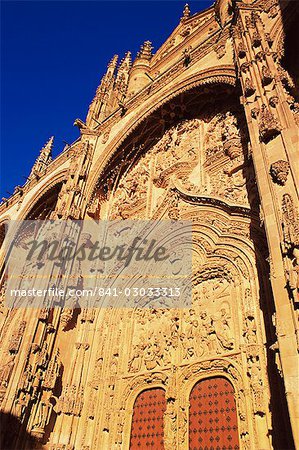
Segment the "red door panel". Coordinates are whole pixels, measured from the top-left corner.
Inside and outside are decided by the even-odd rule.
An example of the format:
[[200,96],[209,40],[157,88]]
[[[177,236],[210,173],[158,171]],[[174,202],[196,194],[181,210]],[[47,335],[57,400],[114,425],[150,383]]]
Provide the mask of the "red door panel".
[[190,395],[189,426],[189,450],[235,450],[239,449],[239,444],[236,407],[233,387],[229,381],[221,377],[206,379],[198,382],[193,388]]
[[130,444],[130,450],[145,450],[149,449],[160,450],[164,450],[164,440],[163,419],[166,408],[165,391],[161,387],[144,391],[138,395],[134,404],[132,422]]

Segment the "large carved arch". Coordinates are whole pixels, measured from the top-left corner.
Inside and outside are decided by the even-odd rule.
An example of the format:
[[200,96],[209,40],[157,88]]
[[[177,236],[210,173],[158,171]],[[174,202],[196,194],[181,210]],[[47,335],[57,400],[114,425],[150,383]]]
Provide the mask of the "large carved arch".
[[[193,306],[185,311],[149,310],[138,308],[131,310],[112,308],[107,317],[107,329],[114,330],[117,322],[117,331],[104,335],[97,361],[103,360],[108,367],[116,367],[123,375],[114,381],[116,386],[126,384],[131,400],[127,403],[120,400],[125,395],[119,393],[113,396],[113,404],[120,413],[116,434],[120,448],[128,448],[129,425],[132,412],[133,384],[137,390],[151,385],[157,371],[167,377],[166,389],[167,407],[165,414],[166,448],[187,448],[188,444],[186,422],[189,399],[181,397],[178,387],[207,376],[226,376],[234,386],[239,413],[239,436],[242,448],[247,448],[249,440],[255,440],[257,446],[266,445],[270,416],[267,404],[269,397],[266,368],[266,355],[263,348],[264,324],[260,313],[262,288],[258,280],[259,267],[267,274],[265,237],[259,225],[258,199],[248,147],[247,131],[241,107],[234,99],[234,89],[221,85],[217,93],[228,98],[224,108],[214,102],[209,113],[208,93],[198,89],[182,94],[160,107],[155,104],[155,112],[145,118],[140,118],[141,123],[130,134],[120,131],[110,144],[94,174],[93,182],[101,174],[98,185],[91,188],[95,199],[98,189],[100,201],[92,211],[99,210],[107,205],[112,218],[192,220],[193,226],[192,250],[194,255],[193,274]],[[244,392],[252,392],[253,401],[245,403]],[[103,317],[99,314],[96,319],[97,327],[103,327]],[[126,343],[125,353],[121,347],[122,336]],[[152,175],[152,183],[146,184]],[[135,195],[141,188],[141,196]]]
[[[113,157],[120,151],[120,147],[133,135],[135,130],[154,113],[160,108],[182,94],[191,91],[195,89],[202,90],[209,87],[216,88],[220,86],[230,88],[235,87],[235,72],[233,67],[229,66],[224,66],[223,68],[219,67],[212,69],[200,72],[185,80],[178,82],[176,86],[171,85],[171,91],[169,88],[162,94],[160,91],[156,101],[152,98],[142,106],[142,110],[132,116],[128,121],[125,126],[107,145],[104,151],[96,162],[92,170],[87,187],[88,198],[91,199],[99,179],[104,175],[105,168],[108,166]],[[105,125],[102,132],[105,134]],[[107,131],[110,132],[109,126]]]
[[33,212],[36,206],[41,199],[46,198],[51,196],[51,192],[58,196],[60,190],[63,182],[66,180],[67,175],[67,171],[63,169],[63,171],[56,174],[49,179],[44,184],[33,196],[28,203],[21,210],[19,215],[18,220],[28,220]]
[[[214,104],[214,100],[208,101],[207,92],[197,89],[183,94],[161,108],[142,122],[140,126],[125,139],[120,149],[109,155],[110,163],[106,165],[96,189],[100,189],[100,196],[105,197],[109,191],[114,191],[121,178],[133,168],[144,155],[150,154],[154,155],[156,150],[161,153],[159,149],[169,145],[168,141],[172,139],[175,134],[189,133],[188,129],[200,132],[200,129],[205,122],[212,119],[215,110],[221,107]],[[239,106],[233,102],[230,90],[221,84],[216,92],[223,102],[230,104],[232,109],[238,111],[237,116],[225,108],[219,109],[219,125],[216,131],[219,135],[214,143],[210,141],[207,151],[211,152],[205,156],[206,160],[205,174],[214,179],[214,184],[219,177],[214,175],[210,168],[213,163],[213,153],[218,145],[222,144],[223,139],[226,139],[222,161],[222,165],[230,160],[231,171],[226,176],[223,172],[221,182],[223,186],[227,183],[227,190],[232,183],[231,194],[222,193],[232,200],[236,197],[239,182],[250,183],[249,176],[253,178],[253,171],[250,176],[247,168],[242,170],[248,172],[245,177],[240,176],[242,168],[242,160],[237,168],[237,162],[241,155],[241,147],[246,148],[246,132],[244,117]],[[162,172],[160,178],[154,181],[157,188],[171,187],[173,173],[179,174],[181,179],[186,185],[186,175],[191,172],[193,168],[199,164],[194,151],[190,148],[190,155],[185,157],[185,162],[182,162],[182,153],[175,164],[175,159],[168,153],[165,157],[172,158],[172,166]],[[96,209],[96,190],[94,190],[91,203],[93,203],[92,210]],[[223,120],[225,115],[228,128],[230,121],[232,127],[230,131],[224,129]],[[237,127],[240,121],[243,122],[241,135],[238,135]],[[209,194],[215,197],[216,185]],[[192,190],[192,185],[189,180],[186,186]],[[148,160],[144,159],[143,166],[148,164]],[[206,125],[205,133],[209,132]],[[235,160],[236,167],[234,167],[233,160]],[[200,145],[206,145],[203,141]],[[210,113],[212,118],[208,119]],[[230,136],[225,135],[230,132]],[[244,158],[248,157],[244,153]]]

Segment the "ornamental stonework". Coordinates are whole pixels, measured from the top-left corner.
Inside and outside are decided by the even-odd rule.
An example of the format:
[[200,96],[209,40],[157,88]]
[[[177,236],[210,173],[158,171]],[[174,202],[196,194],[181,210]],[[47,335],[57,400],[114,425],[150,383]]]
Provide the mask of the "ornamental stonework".
[[[282,4],[275,0],[233,2],[218,0],[208,10],[193,14],[187,4],[172,34],[154,54],[151,41],[144,42],[135,58],[129,51],[121,58],[114,54],[88,108],[86,120],[76,119],[80,135],[77,141],[65,147],[56,158],[52,158],[53,136],[41,149],[25,184],[16,187],[12,196],[3,200],[0,206],[1,277],[0,282],[0,381],[1,449],[39,448],[49,450],[217,449],[290,449],[299,447],[297,402],[299,330],[298,322],[299,254],[298,196],[298,57],[292,47],[298,27],[298,3],[290,1]],[[92,221],[152,220],[192,221],[192,237],[188,243],[192,255],[191,292],[192,304],[185,308],[101,307],[76,307],[76,298],[72,307],[33,309],[7,307],[5,301],[7,285],[3,247],[9,236],[4,225],[17,219],[87,220]],[[181,254],[174,252],[171,261],[174,275],[182,263]],[[19,236],[20,245],[26,246],[26,231]]]

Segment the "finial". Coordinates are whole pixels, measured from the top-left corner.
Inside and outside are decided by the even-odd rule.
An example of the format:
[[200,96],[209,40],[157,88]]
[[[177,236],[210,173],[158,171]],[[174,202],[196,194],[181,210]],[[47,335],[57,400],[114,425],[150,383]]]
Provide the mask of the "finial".
[[32,168],[29,178],[30,179],[33,177],[39,178],[44,171],[45,169],[52,160],[52,152],[54,140],[54,136],[51,136],[49,140],[47,142],[42,148],[39,155],[36,160]]
[[115,54],[108,64],[108,68],[115,68],[117,64],[118,59],[118,55],[116,54]]
[[183,10],[183,15],[181,21],[183,21],[187,20],[190,16],[190,9],[188,4],[186,3]]
[[50,138],[43,147],[40,152],[42,154],[47,155],[51,157],[52,155],[53,146],[54,142],[54,136],[51,136]]
[[123,57],[120,63],[119,68],[123,68],[125,67],[130,68],[132,64],[132,60],[131,53],[130,51],[126,52],[124,58]]
[[141,46],[140,50],[137,55],[138,58],[142,58],[150,60],[152,56],[152,48],[153,50],[152,42],[149,41],[145,41]]

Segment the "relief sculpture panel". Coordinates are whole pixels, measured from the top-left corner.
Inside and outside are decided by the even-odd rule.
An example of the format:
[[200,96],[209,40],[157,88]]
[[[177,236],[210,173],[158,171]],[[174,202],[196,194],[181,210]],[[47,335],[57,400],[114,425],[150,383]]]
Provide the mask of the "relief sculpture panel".
[[[53,138],[44,146],[23,186],[19,186],[0,204],[1,246],[8,240],[3,227],[10,220],[70,220],[75,227],[62,238],[80,237],[76,219],[93,222],[133,220],[172,221],[161,241],[171,243],[167,264],[159,266],[170,268],[169,277],[160,277],[153,288],[167,289],[166,280],[175,280],[192,298],[192,304],[167,303],[168,297],[158,293],[152,307],[146,295],[138,294],[130,304],[124,292],[106,306],[106,292],[94,306],[90,298],[82,305],[77,292],[67,305],[48,308],[7,308],[4,296],[9,289],[4,252],[0,269],[0,398],[1,414],[9,416],[6,436],[0,436],[0,446],[69,450],[125,450],[137,448],[180,450],[211,448],[258,449],[295,448],[299,440],[296,429],[296,355],[299,345],[298,308],[299,267],[299,222],[294,171],[299,111],[298,85],[294,42],[298,26],[291,25],[295,12],[295,2],[285,2],[281,8],[277,0],[237,1],[216,0],[212,7],[194,14],[186,4],[182,17],[168,39],[154,55],[151,42],[146,41],[133,61],[130,51],[118,64],[118,55],[113,57],[90,106],[86,120],[75,119],[79,137],[56,157],[52,157]],[[72,288],[90,288],[94,275],[101,290],[105,280],[123,276],[120,262],[107,273],[108,261],[99,257],[100,263],[86,258],[72,264],[75,275]],[[37,269],[29,257],[23,269],[24,288],[30,289],[45,272],[43,267],[49,255],[45,254]],[[27,254],[28,244],[36,234],[36,221],[28,227],[19,229],[17,242],[20,256]],[[56,280],[70,273],[52,262],[48,286],[56,287]],[[134,288],[150,264],[141,258],[137,262],[142,271],[124,284]],[[189,269],[180,252],[181,243],[185,243],[193,258]],[[171,231],[179,221],[184,231],[172,241]],[[185,238],[185,220],[192,224],[192,233]],[[86,253],[92,241],[81,233]],[[186,284],[179,277],[184,268],[188,272]],[[111,247],[113,239],[106,234],[102,241]],[[146,272],[145,278],[153,284],[152,272]],[[36,442],[26,442],[25,433]]]
[[232,286],[227,280],[214,278],[203,282],[196,286],[193,292],[192,308],[180,310],[156,309],[138,309],[133,317],[132,326],[134,330],[127,370],[132,373],[166,367],[176,364],[181,364],[210,356],[214,356],[232,351],[236,348],[235,331],[235,322],[233,316],[234,307]]
[[[248,134],[243,115],[235,105],[230,108],[216,114],[208,111],[204,113],[195,115],[193,119],[182,119],[170,127],[165,129],[162,133],[138,160],[133,160],[107,195],[109,218],[150,218],[155,215],[160,205],[168,198],[170,189],[176,187],[179,191],[197,196],[205,196],[219,198],[231,204],[256,207],[257,193],[248,143]],[[139,148],[144,148],[142,143]]]

